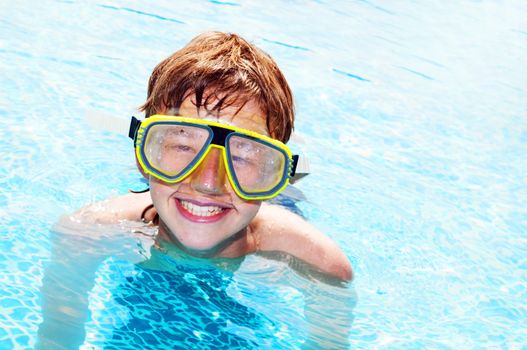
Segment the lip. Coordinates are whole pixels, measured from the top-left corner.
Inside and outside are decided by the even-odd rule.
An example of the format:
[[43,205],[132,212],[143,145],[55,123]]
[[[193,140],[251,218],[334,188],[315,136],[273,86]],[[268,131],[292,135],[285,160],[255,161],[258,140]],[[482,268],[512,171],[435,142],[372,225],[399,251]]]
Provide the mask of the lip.
[[[212,223],[217,221],[221,219],[229,213],[233,209],[223,204],[220,204],[208,202],[204,202],[195,200],[190,200],[181,198],[174,198],[177,210],[183,217],[192,222],[199,223]],[[201,206],[217,206],[223,209],[222,211],[216,214],[209,216],[198,216],[193,214],[185,209],[181,204],[180,200],[184,200]]]
[[181,201],[181,200],[189,202],[195,204],[199,206],[216,206],[221,208],[226,209],[232,208],[232,206],[222,202],[212,201],[210,199],[204,198],[197,198],[193,196],[187,195],[189,196],[176,195],[178,196],[175,196],[176,201]]

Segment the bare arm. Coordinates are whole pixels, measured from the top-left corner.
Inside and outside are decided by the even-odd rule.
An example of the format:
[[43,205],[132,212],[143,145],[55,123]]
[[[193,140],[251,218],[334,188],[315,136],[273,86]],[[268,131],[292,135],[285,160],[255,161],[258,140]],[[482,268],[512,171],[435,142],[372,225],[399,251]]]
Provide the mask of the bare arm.
[[279,206],[264,204],[260,210],[251,227],[256,238],[258,249],[262,251],[279,251],[287,253],[296,257],[317,268],[325,273],[339,278],[343,280],[352,280],[352,270],[351,265],[346,256],[336,243],[317,229],[311,224],[299,216]]
[[149,192],[143,193],[131,193],[124,195],[110,198],[103,201],[94,203],[83,208],[71,215],[71,219],[78,222],[87,223],[97,223],[106,224],[117,223],[123,220],[137,221],[141,220],[141,215],[143,211],[148,205],[152,204],[152,201]]
[[88,293],[92,289],[97,268],[105,258],[105,254],[94,254],[99,249],[94,249],[93,241],[89,240],[86,236],[82,237],[51,231],[51,237],[52,249],[50,259],[46,265],[41,290],[42,299],[41,303],[43,320],[39,326],[37,343],[35,348],[39,350],[56,349],[71,349],[78,348],[84,341],[85,334],[84,323],[89,317],[88,302]]

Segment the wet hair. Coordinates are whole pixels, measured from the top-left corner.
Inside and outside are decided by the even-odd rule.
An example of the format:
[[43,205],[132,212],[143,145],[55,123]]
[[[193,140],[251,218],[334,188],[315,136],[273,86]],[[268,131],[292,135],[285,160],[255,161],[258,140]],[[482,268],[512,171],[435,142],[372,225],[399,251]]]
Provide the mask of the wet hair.
[[212,113],[219,113],[223,107],[234,106],[240,109],[249,101],[254,100],[265,115],[267,128],[271,137],[287,143],[294,126],[294,110],[292,93],[284,76],[273,59],[269,55],[236,34],[217,32],[207,32],[196,37],[185,46],[158,64],[153,71],[149,80],[147,101],[139,108],[148,116],[164,111],[173,110],[177,112],[185,99],[191,95],[198,111],[201,107]]

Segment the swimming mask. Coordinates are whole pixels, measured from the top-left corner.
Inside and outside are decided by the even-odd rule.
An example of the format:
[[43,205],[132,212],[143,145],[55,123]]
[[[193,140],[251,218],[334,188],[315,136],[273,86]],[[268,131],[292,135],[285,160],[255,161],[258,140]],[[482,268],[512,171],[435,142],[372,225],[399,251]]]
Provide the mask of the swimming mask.
[[143,171],[166,183],[176,183],[182,181],[196,169],[214,147],[219,149],[222,153],[227,176],[233,188],[239,197],[248,200],[260,200],[272,198],[280,193],[294,176],[298,160],[298,155],[292,155],[291,151],[284,143],[261,134],[229,125],[211,121],[177,116],[154,115],[142,121],[132,117],[129,134],[134,141],[136,157]]

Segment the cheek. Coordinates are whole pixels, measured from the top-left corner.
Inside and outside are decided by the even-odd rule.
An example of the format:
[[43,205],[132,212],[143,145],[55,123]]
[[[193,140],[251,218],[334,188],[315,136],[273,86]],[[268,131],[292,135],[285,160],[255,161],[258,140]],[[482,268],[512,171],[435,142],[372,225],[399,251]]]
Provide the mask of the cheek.
[[173,193],[177,189],[178,185],[168,185],[158,181],[154,178],[150,177],[149,180],[150,193],[153,203],[156,204],[165,199]]
[[239,212],[246,217],[249,221],[253,219],[255,217],[258,212],[261,206],[262,202],[260,201],[245,201],[240,199],[240,201],[237,206]]

